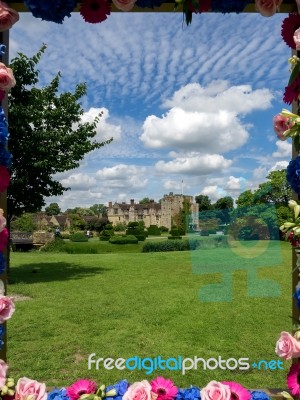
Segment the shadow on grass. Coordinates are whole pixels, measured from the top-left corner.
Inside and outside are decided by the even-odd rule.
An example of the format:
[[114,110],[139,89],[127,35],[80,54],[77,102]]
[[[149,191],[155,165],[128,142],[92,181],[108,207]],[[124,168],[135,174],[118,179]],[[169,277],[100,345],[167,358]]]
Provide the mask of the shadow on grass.
[[11,268],[8,282],[10,285],[20,283],[32,283],[56,281],[60,281],[74,279],[79,279],[104,273],[110,269],[98,266],[85,266],[78,264],[62,262],[49,262],[45,263],[41,262],[42,263],[22,264],[15,268]]

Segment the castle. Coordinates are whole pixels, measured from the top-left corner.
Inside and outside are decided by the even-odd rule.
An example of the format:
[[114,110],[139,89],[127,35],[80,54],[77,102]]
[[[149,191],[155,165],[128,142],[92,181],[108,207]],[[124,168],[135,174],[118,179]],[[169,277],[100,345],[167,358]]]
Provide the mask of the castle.
[[170,230],[172,225],[172,220],[179,212],[183,205],[184,201],[189,202],[190,208],[191,224],[196,228],[198,228],[198,217],[199,209],[198,204],[193,201],[193,197],[181,194],[174,194],[171,191],[169,194],[164,196],[157,204],[153,199],[147,204],[136,204],[133,199],[130,200],[130,204],[124,203],[115,203],[109,202],[108,211],[108,219],[114,226],[120,223],[123,223],[144,221],[146,229],[151,225],[156,225],[159,227],[164,226]]

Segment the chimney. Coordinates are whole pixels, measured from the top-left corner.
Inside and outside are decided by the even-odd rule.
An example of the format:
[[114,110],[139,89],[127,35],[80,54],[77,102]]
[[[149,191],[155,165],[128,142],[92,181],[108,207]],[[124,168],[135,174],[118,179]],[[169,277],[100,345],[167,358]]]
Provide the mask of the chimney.
[[131,205],[134,205],[134,199],[131,199],[130,202]]
[[112,208],[112,202],[110,200],[109,204],[109,208]]

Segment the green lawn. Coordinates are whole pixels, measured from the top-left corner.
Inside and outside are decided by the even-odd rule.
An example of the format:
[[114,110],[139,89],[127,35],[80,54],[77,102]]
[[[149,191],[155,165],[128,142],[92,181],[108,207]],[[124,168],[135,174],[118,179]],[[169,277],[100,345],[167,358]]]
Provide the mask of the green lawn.
[[[231,358],[249,357],[251,361],[277,359],[274,349],[280,330],[291,330],[291,284],[290,249],[288,243],[276,243],[280,248],[280,258],[276,252],[277,266],[261,264],[260,277],[276,280],[282,289],[278,297],[247,297],[247,271],[234,271],[233,286],[233,300],[228,302],[204,302],[199,300],[199,289],[206,285],[220,280],[220,274],[200,275],[195,265],[199,260],[207,266],[212,265],[216,257],[224,262],[224,270],[228,267],[234,255],[233,249],[200,250],[196,258],[192,252],[96,254],[11,253],[11,283],[8,289],[10,295],[29,296],[24,300],[17,301],[15,314],[8,324],[8,357],[11,375],[17,378],[23,376],[46,382],[49,387],[67,385],[79,378],[91,378],[109,385],[122,378],[130,380],[149,379],[159,375],[170,377],[180,386],[198,385],[202,386],[211,380],[235,380],[250,388],[280,387],[284,388],[286,371],[258,371],[252,368],[248,371],[192,370],[183,375],[178,371],[158,371],[146,376],[145,371],[105,370],[102,366],[99,371],[87,369],[87,361],[89,353],[96,353],[98,357],[127,358],[137,355],[141,357],[174,357]],[[262,255],[252,260],[253,265],[259,265],[258,258],[274,259],[274,250],[271,245]],[[245,266],[249,261],[249,257],[245,255]],[[256,250],[248,247],[247,254]],[[285,369],[290,365],[285,361]]]

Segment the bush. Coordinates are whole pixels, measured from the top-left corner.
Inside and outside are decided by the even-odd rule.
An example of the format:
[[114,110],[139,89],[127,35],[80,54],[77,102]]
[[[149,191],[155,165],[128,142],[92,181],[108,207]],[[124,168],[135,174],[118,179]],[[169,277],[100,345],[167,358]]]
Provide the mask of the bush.
[[127,226],[126,227],[126,223],[119,223],[114,226],[114,231],[119,232],[125,231]]
[[144,231],[142,227],[140,227],[138,222],[129,222],[127,227],[126,234],[127,235],[133,235],[140,241],[144,241],[146,237],[146,233]]
[[113,236],[114,236],[114,230],[112,224],[106,224],[105,228],[102,232],[99,238],[100,238],[101,241],[109,241],[110,237]]
[[165,241],[153,242],[150,241],[146,243],[145,244],[142,249],[142,252],[160,252],[175,251],[179,251],[190,250],[189,240],[163,240]]
[[163,232],[167,232],[170,230],[166,227],[164,226],[162,226],[158,228],[161,230],[159,231]]
[[81,232],[77,232],[75,233],[70,236],[70,240],[73,242],[86,242],[88,241],[88,237],[85,234]]
[[229,247],[228,242],[226,237],[216,237],[214,238],[210,238],[206,240],[202,240],[194,239],[189,240],[185,239],[181,240],[177,240],[171,239],[173,240],[157,241],[150,241],[144,244],[143,249],[142,247],[142,252],[160,252],[175,251],[198,250],[196,249],[202,250],[211,249],[219,247]]
[[156,236],[160,236],[161,232],[161,230],[155,225],[150,225],[148,229],[147,228],[148,235]]
[[122,236],[116,235],[110,237],[109,242],[113,244],[134,244],[138,243],[138,239],[135,236],[131,235],[126,235]]
[[202,231],[201,229],[200,236],[209,236],[209,230],[207,230],[203,229]]
[[58,237],[56,237],[50,242],[40,248],[40,251],[45,252],[65,252],[65,244],[64,240]]
[[60,237],[63,239],[70,239],[71,236],[70,233],[64,233],[64,232],[60,234]]

